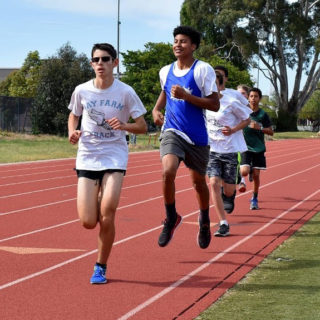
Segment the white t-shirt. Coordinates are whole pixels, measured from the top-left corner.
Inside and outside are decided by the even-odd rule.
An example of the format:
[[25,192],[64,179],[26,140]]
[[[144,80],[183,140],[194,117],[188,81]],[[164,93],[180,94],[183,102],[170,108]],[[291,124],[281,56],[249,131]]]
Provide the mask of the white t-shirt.
[[221,130],[223,127],[228,126],[232,128],[238,124],[242,121],[248,119],[250,114],[252,113],[252,110],[243,106],[239,101],[227,95],[223,95],[220,101],[220,108],[218,112],[206,111],[207,121],[207,126],[209,137],[210,150],[219,153],[224,153],[243,152],[247,150],[247,147],[244,138],[242,130],[237,131],[229,136],[224,135]]
[[82,134],[79,140],[78,150],[76,162],[76,169],[83,170],[90,170],[99,171],[107,169],[117,169],[126,170],[128,159],[128,148],[125,136],[125,131],[119,130],[114,130],[104,121],[116,117],[122,122],[126,123],[131,116],[134,120],[147,112],[144,106],[132,87],[114,78],[113,84],[107,89],[96,89],[92,80],[77,86],[72,95],[68,109],[77,116],[82,116],[81,129]]
[[245,106],[249,107],[249,103],[247,99],[238,91],[234,89],[230,88],[225,88],[225,89],[221,91],[222,96],[223,95],[227,95],[234,98],[235,99],[239,100],[241,104],[245,105]]
[[[202,94],[202,98],[210,95],[214,92],[218,92],[215,80],[216,78],[214,69],[207,63],[203,61],[199,60],[196,65],[194,69],[194,78],[196,83]],[[164,86],[171,66],[171,64],[163,67],[159,72],[161,88],[164,90]],[[190,69],[179,69],[176,61],[174,63],[173,74],[178,77],[182,77],[188,73]]]

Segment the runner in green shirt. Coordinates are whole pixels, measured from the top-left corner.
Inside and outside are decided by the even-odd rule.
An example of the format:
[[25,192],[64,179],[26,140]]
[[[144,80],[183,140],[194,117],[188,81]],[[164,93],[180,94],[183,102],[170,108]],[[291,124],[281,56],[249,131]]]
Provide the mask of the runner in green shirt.
[[239,188],[240,192],[246,192],[245,177],[249,174],[249,180],[253,182],[253,196],[250,202],[250,209],[253,210],[259,209],[258,204],[258,194],[260,183],[260,170],[266,170],[266,161],[265,154],[266,148],[264,138],[264,134],[273,136],[273,131],[270,119],[267,113],[258,106],[262,96],[261,90],[257,88],[252,88],[249,92],[249,98],[248,98],[250,107],[253,111],[250,116],[251,120],[249,126],[243,129],[244,136],[248,149],[249,150],[241,154],[241,166],[240,170],[242,178]]

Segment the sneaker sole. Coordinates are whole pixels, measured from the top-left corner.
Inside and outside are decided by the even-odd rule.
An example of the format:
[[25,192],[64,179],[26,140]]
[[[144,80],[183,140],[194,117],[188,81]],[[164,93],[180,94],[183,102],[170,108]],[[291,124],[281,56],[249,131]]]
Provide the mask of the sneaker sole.
[[104,282],[94,282],[90,281],[90,283],[94,285],[105,284],[109,281],[105,280]]
[[184,217],[180,216],[181,219],[177,226],[175,228],[170,239],[165,245],[160,245],[158,242],[159,247],[164,247],[168,246],[168,245],[171,241],[173,238],[176,231],[182,223],[183,218]]
[[224,234],[216,233],[214,233],[214,236],[217,237],[225,237],[230,235],[230,232],[228,232]]
[[210,233],[210,240],[207,246],[205,247],[201,247],[198,240],[199,238],[199,233],[200,233],[198,230],[197,238],[197,242],[198,246],[202,249],[204,249],[208,248],[210,244],[212,239],[211,232]]

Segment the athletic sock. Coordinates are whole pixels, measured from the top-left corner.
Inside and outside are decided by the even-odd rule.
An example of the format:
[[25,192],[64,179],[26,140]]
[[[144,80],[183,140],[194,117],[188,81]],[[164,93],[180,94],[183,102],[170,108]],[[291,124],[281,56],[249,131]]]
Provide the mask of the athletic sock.
[[253,198],[256,199],[257,199],[258,195],[258,193],[253,192]]
[[228,226],[229,225],[227,220],[221,220],[220,223],[220,225],[224,225],[223,224]]
[[204,210],[200,209],[200,211],[199,220],[200,224],[210,224],[209,212],[209,208],[208,208]]
[[175,221],[177,216],[175,205],[175,201],[173,204],[165,204],[166,214],[168,222],[169,221]]
[[239,182],[245,184],[245,177],[242,176],[241,178],[241,182]]
[[103,264],[96,262],[96,265],[104,269],[105,271],[106,269],[106,264]]

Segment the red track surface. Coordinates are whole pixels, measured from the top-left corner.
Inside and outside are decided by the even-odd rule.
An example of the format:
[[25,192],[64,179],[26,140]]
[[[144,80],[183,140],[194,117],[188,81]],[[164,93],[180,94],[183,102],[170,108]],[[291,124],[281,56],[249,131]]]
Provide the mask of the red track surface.
[[[117,216],[117,231],[116,240],[108,265],[108,285],[92,286],[89,282],[96,256],[97,228],[91,232],[82,228],[77,218],[76,207],[76,178],[73,170],[74,160],[44,161],[0,166],[0,301],[1,319],[69,319],[192,319],[214,302],[281,243],[320,210],[320,140],[269,141],[267,156],[268,170],[262,173],[259,199],[260,211],[249,211],[249,201],[252,192],[250,183],[246,193],[237,195],[235,212],[228,217],[231,224],[231,237],[213,239],[208,249],[202,251],[198,246],[196,240],[198,230],[197,221],[198,215],[197,204],[186,167],[180,166],[176,183],[178,212],[184,216],[183,224],[177,231],[173,240],[167,248],[158,248],[157,241],[164,215],[161,187],[161,166],[158,152],[130,154],[129,164]],[[216,229],[217,218],[213,206],[211,211],[212,231]]]

